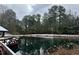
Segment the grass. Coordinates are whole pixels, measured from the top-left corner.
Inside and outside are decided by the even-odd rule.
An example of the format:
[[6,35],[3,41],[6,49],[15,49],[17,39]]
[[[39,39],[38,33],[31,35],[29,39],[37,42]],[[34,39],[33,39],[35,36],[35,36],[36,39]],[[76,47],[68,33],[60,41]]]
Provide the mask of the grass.
[[57,51],[56,49],[53,53],[52,50],[49,52],[49,55],[79,55],[79,45],[75,45],[75,47],[74,45],[72,49],[67,49],[60,47],[59,46]]

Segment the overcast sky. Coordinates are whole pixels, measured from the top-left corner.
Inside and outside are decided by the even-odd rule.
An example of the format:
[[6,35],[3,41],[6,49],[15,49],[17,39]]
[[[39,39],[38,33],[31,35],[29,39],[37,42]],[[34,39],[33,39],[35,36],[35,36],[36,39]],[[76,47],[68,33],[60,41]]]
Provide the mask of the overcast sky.
[[[14,12],[15,10],[17,18],[21,20],[25,15],[34,14],[38,13],[42,14],[48,11],[48,9],[53,5],[49,4],[31,4],[33,5],[29,4],[30,5],[26,4],[8,4],[6,5],[9,9],[13,9]],[[74,13],[77,12],[77,15],[79,15],[79,5],[77,4],[73,5],[75,4],[71,5],[70,3],[70,5],[66,4],[68,5],[63,5],[66,9],[67,11],[71,10],[73,14]]]

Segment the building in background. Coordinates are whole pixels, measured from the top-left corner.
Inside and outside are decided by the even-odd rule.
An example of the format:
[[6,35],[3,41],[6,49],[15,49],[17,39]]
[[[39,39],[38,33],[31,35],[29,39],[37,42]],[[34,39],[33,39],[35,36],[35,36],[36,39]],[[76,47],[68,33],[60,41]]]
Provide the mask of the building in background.
[[0,27],[0,36],[3,37],[4,37],[6,31],[7,33],[8,31],[8,30],[1,26]]

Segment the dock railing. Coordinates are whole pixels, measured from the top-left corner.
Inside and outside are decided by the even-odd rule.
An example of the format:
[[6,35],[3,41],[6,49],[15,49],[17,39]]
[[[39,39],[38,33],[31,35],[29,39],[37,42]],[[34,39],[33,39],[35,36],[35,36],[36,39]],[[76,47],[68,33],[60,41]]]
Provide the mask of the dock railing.
[[0,44],[6,52],[8,56],[9,55],[16,55],[9,47],[4,44],[5,43],[0,42]]

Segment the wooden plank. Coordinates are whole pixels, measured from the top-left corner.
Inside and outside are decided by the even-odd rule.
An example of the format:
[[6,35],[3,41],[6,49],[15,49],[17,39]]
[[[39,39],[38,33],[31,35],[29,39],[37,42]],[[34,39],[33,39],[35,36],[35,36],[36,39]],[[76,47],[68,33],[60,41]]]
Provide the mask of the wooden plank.
[[7,53],[9,55],[16,55],[9,47],[4,44],[5,43],[0,42],[1,45]]

